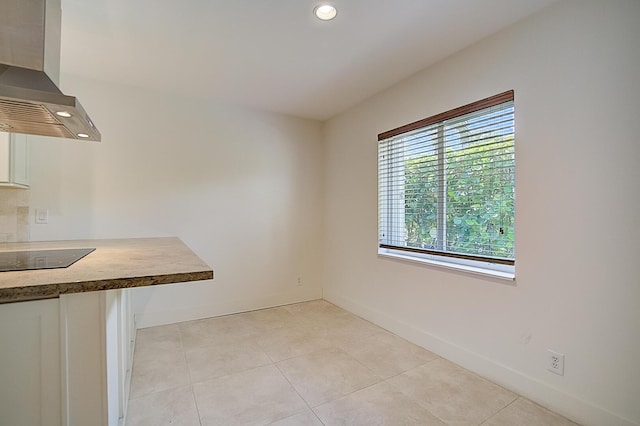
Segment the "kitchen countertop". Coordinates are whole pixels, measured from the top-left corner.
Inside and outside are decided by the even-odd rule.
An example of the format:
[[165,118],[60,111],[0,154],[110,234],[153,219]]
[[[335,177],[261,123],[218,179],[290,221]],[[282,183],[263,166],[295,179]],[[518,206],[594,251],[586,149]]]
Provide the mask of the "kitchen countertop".
[[66,268],[0,272],[0,303],[4,303],[54,298],[62,294],[156,285],[213,279],[213,270],[185,245],[179,238],[161,238],[107,239],[39,242],[7,243],[0,244],[0,251],[41,250],[79,248],[97,248],[93,252]]

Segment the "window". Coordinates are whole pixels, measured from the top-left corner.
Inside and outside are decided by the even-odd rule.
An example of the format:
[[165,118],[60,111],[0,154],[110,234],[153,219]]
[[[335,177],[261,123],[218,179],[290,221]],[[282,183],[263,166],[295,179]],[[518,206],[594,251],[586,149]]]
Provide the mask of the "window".
[[512,273],[515,260],[515,165],[513,91],[509,91],[378,135],[379,145],[378,165],[379,251],[383,254],[395,254],[411,258],[426,259]]

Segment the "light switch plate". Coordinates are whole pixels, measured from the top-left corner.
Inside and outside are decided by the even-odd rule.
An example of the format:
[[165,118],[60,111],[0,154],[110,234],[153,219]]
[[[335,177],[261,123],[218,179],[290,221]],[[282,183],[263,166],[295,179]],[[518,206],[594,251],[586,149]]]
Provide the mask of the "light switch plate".
[[47,224],[49,215],[48,209],[36,209],[35,216],[35,223],[38,224]]

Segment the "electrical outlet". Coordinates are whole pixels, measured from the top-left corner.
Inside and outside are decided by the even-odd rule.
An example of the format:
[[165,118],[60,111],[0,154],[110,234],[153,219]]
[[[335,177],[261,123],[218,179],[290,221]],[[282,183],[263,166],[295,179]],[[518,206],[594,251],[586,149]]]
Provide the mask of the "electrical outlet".
[[303,285],[303,278],[300,276],[298,276],[297,279],[297,286],[300,287]]
[[564,375],[564,355],[554,351],[548,349],[547,356],[547,369],[552,372],[559,375]]

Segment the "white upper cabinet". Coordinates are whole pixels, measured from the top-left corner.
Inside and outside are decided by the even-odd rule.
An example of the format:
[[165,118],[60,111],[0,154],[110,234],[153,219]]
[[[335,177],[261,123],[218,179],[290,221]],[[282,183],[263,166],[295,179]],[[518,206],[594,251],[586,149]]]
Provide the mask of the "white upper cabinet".
[[27,135],[21,134],[16,134],[4,132],[0,132],[0,186],[22,188],[29,188],[29,159]]

